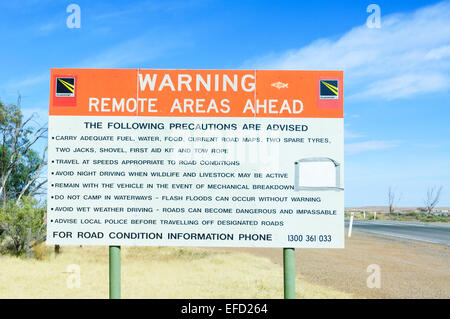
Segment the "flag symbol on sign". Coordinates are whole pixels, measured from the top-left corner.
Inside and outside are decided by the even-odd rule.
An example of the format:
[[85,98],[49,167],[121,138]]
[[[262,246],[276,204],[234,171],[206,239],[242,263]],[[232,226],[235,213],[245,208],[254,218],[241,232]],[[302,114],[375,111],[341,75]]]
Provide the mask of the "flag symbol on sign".
[[75,94],[75,78],[64,77],[57,77],[56,80],[56,96],[59,97],[73,97]]
[[339,95],[338,80],[320,80],[320,99],[338,99]]

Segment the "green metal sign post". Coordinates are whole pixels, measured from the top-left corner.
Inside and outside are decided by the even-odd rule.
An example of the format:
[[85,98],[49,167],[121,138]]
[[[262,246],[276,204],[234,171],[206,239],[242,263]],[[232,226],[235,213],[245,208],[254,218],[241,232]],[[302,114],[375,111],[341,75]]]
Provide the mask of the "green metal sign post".
[[283,248],[283,257],[284,279],[284,299],[296,299],[295,280],[295,248]]
[[121,246],[109,246],[109,299],[120,299],[121,297]]

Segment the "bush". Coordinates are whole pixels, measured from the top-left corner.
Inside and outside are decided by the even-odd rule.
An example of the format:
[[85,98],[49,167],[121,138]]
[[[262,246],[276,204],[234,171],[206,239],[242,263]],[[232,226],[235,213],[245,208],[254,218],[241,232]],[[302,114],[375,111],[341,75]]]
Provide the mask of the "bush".
[[30,197],[22,197],[19,203],[12,201],[8,202],[4,207],[0,209],[0,228],[4,230],[2,236],[3,242],[2,249],[6,252],[18,256],[24,254],[27,248],[28,230],[31,229],[30,248],[38,244],[45,239],[45,226],[44,224],[45,208],[38,205],[38,201]]
[[39,260],[45,260],[49,258],[51,254],[51,248],[44,243],[40,243],[36,245],[33,248],[34,257]]

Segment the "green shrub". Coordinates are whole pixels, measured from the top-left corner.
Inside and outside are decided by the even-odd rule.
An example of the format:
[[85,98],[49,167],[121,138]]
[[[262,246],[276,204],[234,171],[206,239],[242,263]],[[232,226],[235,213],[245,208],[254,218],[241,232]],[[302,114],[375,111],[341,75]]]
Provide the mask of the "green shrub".
[[2,240],[3,241],[2,248],[3,251],[18,256],[24,254],[27,248],[28,230],[29,228],[31,231],[30,246],[36,245],[44,240],[45,228],[44,222],[45,208],[38,205],[37,200],[30,197],[22,197],[18,204],[14,201],[9,202],[2,208],[0,208],[0,228],[3,229]]

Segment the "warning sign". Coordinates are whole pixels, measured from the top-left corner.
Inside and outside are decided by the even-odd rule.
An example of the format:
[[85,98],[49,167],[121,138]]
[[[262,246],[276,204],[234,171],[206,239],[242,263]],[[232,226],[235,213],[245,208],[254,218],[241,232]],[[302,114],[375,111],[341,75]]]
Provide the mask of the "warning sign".
[[52,69],[50,86],[47,244],[78,245],[272,247],[340,248],[344,245],[343,76],[342,71],[189,70],[93,69]]

